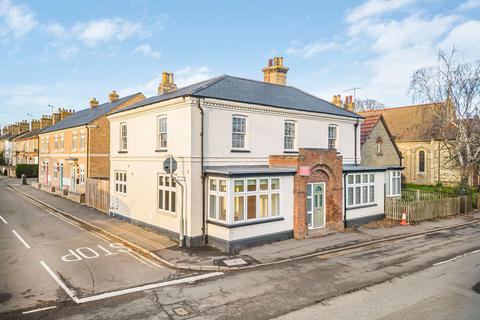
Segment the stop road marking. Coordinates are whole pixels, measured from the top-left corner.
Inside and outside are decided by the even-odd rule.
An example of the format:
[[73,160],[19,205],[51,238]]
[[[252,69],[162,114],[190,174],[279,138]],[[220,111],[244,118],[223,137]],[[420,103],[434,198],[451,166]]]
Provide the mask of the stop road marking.
[[[97,258],[101,256],[110,256],[115,255],[121,253],[127,253],[131,251],[130,249],[118,243],[112,243],[109,245],[109,249],[106,248],[101,245],[97,245],[99,252],[89,247],[80,247],[74,250],[68,248],[68,254],[61,257],[61,260],[65,262],[75,262],[80,261],[84,259],[93,259]],[[110,248],[115,250],[110,250]]]

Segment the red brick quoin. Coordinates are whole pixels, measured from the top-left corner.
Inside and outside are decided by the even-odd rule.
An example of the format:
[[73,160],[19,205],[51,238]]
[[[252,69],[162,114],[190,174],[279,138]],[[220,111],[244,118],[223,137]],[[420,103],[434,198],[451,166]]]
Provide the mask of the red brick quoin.
[[[294,239],[304,239],[308,236],[307,213],[307,183],[324,182],[326,186],[326,227],[337,230],[343,230],[342,189],[342,156],[338,155],[336,150],[320,149],[300,148],[298,154],[292,155],[271,155],[269,158],[269,167],[295,167],[297,172],[294,178]],[[302,167],[302,172],[299,171]]]

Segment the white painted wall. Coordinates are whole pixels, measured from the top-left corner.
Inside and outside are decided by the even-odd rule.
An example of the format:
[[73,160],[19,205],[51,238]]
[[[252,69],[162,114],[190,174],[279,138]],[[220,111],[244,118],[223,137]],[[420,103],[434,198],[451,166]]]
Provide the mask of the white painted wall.
[[[347,208],[346,214],[347,216],[347,220],[350,220],[384,213],[384,202],[385,198],[384,196],[385,172],[374,172],[375,176],[375,202],[376,206],[370,206],[362,208]],[[344,187],[344,192],[346,190]]]
[[[196,102],[189,99],[180,98],[109,116],[110,124],[110,174],[111,212],[179,233],[181,193],[177,186],[177,215],[157,211],[157,174],[163,172],[162,164],[167,155],[173,155],[178,161],[177,174],[186,178],[185,228],[186,235],[192,237],[202,235],[202,204],[200,150],[201,114]],[[219,101],[206,100],[202,104],[205,114],[205,165],[231,165],[268,164],[268,156],[274,154],[283,154],[283,133],[285,120],[297,120],[298,147],[327,148],[327,130],[329,124],[338,124],[339,152],[343,154],[345,163],[354,163],[354,124],[356,120],[243,104],[230,103],[220,106],[212,104]],[[208,234],[226,240],[235,240],[293,229],[293,181],[292,177],[282,182],[281,209],[286,220],[231,229],[208,225]],[[248,116],[249,153],[231,153],[232,114],[242,114]],[[168,115],[168,152],[157,152],[157,116]],[[114,171],[122,170],[127,172],[127,195],[115,194]],[[124,121],[127,125],[128,147],[126,153],[119,153],[120,137],[120,125]],[[358,132],[357,153],[360,158],[360,145]]]

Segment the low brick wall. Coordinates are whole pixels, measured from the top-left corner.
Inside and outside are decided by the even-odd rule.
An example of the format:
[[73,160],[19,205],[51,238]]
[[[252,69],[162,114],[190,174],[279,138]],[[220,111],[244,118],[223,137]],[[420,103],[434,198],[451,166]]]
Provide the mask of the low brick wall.
[[80,203],[85,203],[85,194],[83,193],[78,193],[69,191],[66,197],[67,199]]

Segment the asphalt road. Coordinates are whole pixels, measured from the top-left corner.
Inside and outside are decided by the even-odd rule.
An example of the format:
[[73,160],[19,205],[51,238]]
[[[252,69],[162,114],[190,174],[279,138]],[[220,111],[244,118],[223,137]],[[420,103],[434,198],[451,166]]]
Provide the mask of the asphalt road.
[[471,254],[459,257],[451,261],[446,261],[423,271],[389,281],[322,302],[277,318],[276,320],[324,319],[353,320],[357,319],[388,320],[433,320],[444,319],[467,320],[480,320],[480,250]]
[[[85,303],[73,303],[39,262],[44,261],[81,297],[90,297],[100,292],[133,286],[147,282],[164,281],[181,275],[169,270],[145,264],[124,252],[108,256],[98,244],[111,251],[110,244],[27,203],[0,185],[0,215],[8,221],[8,226],[0,220],[0,293],[2,310],[55,304],[55,308],[24,315],[18,313],[0,314],[0,319],[129,319],[270,319],[282,316],[290,317],[293,312],[307,312],[306,319],[343,319],[346,314],[352,319],[400,319],[395,312],[400,310],[405,315],[411,308],[412,312],[401,319],[428,319],[428,311],[435,308],[434,319],[476,319],[480,296],[472,288],[478,283],[480,254],[474,253],[450,262],[434,265],[465,253],[470,253],[480,249],[480,224],[474,224],[341,253],[327,257],[316,257],[268,267],[230,273],[202,281],[158,288]],[[61,257],[85,247],[95,250],[100,256],[77,261],[63,261]],[[16,230],[32,248],[28,250],[11,230]],[[328,303],[337,309],[314,309]],[[372,307],[371,313],[366,313],[368,302]],[[373,291],[371,295],[356,297],[369,291]],[[90,249],[81,249],[82,253],[88,255]]]
[[182,273],[164,267],[144,258],[119,244],[112,243],[46,211],[27,201],[5,185],[5,179],[0,181],[0,314],[16,310],[26,310],[57,305],[59,302],[72,300],[61,287],[51,272],[79,299],[95,296],[104,293],[154,283],[192,276],[196,274]]

